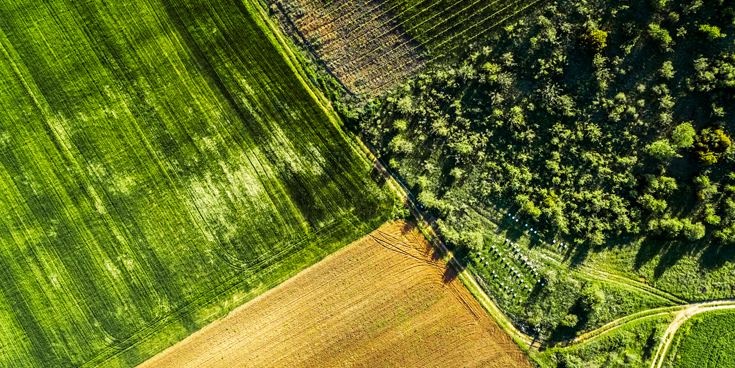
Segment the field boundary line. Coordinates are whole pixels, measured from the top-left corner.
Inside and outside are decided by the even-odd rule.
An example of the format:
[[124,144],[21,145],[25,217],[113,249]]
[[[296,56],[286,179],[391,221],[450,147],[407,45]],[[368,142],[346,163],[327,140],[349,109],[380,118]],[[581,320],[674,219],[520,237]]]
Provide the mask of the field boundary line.
[[415,206],[415,202],[412,200],[407,191],[400,190],[403,188],[396,180],[380,162],[359,137],[356,137],[361,146],[373,159],[373,164],[383,175],[391,189],[395,191],[408,207],[416,219],[418,229],[422,231],[431,245],[437,248],[444,256],[450,258],[446,265],[451,265],[455,267],[458,277],[488,313],[509,336],[525,351],[529,350],[533,345],[535,340],[514,328],[512,323],[483,290],[479,286],[472,276],[467,270],[463,270],[460,264],[452,254],[446,247],[428,222]]
[[[319,90],[315,91],[309,83],[304,78],[305,71],[298,69],[296,65],[301,65],[298,58],[285,39],[281,31],[271,20],[259,2],[252,0],[239,0],[246,4],[250,4],[249,8],[254,8],[257,12],[261,21],[271,32],[266,32],[270,41],[276,43],[276,47],[287,62],[298,79],[302,84],[342,137],[362,160],[367,167],[372,166],[370,160],[362,155],[359,148],[355,146],[352,136],[348,136],[344,129],[341,121],[328,98]],[[353,139],[359,139],[355,135]]]

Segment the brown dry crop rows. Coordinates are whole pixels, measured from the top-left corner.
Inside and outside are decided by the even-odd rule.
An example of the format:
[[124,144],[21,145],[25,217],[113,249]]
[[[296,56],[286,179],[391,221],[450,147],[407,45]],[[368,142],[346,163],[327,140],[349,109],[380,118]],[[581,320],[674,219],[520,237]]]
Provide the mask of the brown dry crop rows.
[[410,367],[439,366],[530,367],[526,357],[505,332],[500,329],[459,281],[452,274],[426,241],[410,224],[395,223],[386,225],[286,282],[241,307],[225,318],[212,324],[146,362],[140,367],[310,367],[348,366],[357,367],[390,366]]
[[[312,41],[319,39],[320,45],[315,49],[318,55],[332,72],[354,93],[364,93],[373,97],[393,86],[393,82],[423,67],[426,61],[426,52],[404,32],[396,16],[398,11],[381,0],[335,0],[326,5],[321,1],[296,1],[274,0],[282,3],[284,9],[298,9],[287,14],[293,21],[307,40]],[[384,74],[366,73],[382,66],[388,68]]]

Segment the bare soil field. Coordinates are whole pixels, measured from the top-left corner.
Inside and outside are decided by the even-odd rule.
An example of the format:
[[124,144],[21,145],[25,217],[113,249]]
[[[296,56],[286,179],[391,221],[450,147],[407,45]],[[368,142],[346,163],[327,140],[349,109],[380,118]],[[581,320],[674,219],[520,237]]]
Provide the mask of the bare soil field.
[[144,363],[139,367],[345,367],[472,367],[530,367],[527,357],[504,331],[490,318],[413,225],[397,222],[384,226],[234,311],[226,317],[210,325]]

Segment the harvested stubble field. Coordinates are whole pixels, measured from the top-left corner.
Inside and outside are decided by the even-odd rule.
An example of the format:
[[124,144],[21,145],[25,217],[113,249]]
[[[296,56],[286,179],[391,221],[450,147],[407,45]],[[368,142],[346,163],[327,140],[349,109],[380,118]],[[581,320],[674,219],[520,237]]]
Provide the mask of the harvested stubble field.
[[374,97],[423,68],[430,59],[440,55],[453,55],[458,47],[477,41],[508,19],[537,4],[540,0],[326,0],[273,0],[283,8],[296,27],[334,74],[352,91]]
[[530,367],[527,357],[504,331],[498,327],[461,283],[455,278],[425,239],[412,225],[399,222],[388,224],[234,311],[225,318],[210,325],[143,364],[140,368],[177,367],[280,367],[333,366],[372,367],[381,366],[412,367]]
[[248,0],[44,1],[21,0],[0,2],[0,256],[0,367],[131,367],[143,361],[385,222],[394,200],[369,178],[371,166],[346,138],[332,114],[306,86],[258,2]]

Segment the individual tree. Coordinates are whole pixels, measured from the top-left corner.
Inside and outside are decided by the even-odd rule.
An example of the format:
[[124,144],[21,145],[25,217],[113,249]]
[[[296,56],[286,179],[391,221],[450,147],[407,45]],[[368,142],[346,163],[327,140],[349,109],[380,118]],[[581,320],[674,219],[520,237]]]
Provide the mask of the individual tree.
[[672,79],[674,76],[675,72],[671,61],[665,61],[659,71],[659,75],[664,78],[668,80]]
[[726,37],[726,35],[721,33],[721,31],[719,27],[710,25],[708,24],[703,24],[699,26],[699,31],[705,34],[708,40],[713,41],[717,39]]
[[511,126],[518,128],[525,126],[526,122],[524,117],[523,110],[520,106],[514,106],[510,111],[510,116],[509,118]]
[[592,29],[583,35],[582,40],[585,45],[591,50],[595,53],[599,53],[605,49],[607,45],[607,41],[608,33],[602,30],[596,29]]
[[675,128],[672,134],[672,143],[679,148],[687,148],[692,147],[696,134],[696,132],[690,122],[686,122],[679,125]]
[[396,119],[393,124],[395,129],[399,132],[402,132],[406,130],[407,128],[407,123],[405,120],[401,119]]
[[475,231],[464,231],[460,237],[460,244],[458,245],[464,246],[471,250],[475,252],[482,250],[483,246],[483,238],[482,233]]
[[389,148],[395,153],[402,154],[407,154],[413,151],[415,145],[411,141],[407,139],[402,135],[398,135],[393,138],[389,144]]
[[656,189],[658,192],[665,196],[671,195],[675,191],[679,188],[675,178],[671,177],[661,176],[657,181],[658,183]]
[[651,0],[651,5],[658,11],[659,11],[665,8],[668,2],[668,0]]
[[413,102],[411,96],[404,96],[397,101],[397,107],[399,111],[400,112],[405,115],[410,115],[413,111]]
[[678,219],[674,218],[664,218],[659,220],[659,226],[661,231],[665,234],[672,238],[677,237],[684,227],[684,223]]
[[501,71],[501,69],[500,65],[494,63],[488,62],[487,62],[483,65],[482,70],[486,73],[486,81],[492,82],[496,82]]
[[717,155],[714,153],[708,150],[704,151],[701,151],[698,153],[700,162],[705,166],[709,166],[714,164],[717,163]]
[[712,199],[717,193],[717,185],[711,182],[709,178],[704,175],[702,175],[695,178],[694,182],[697,188],[697,195],[701,200],[708,201]]
[[670,143],[668,139],[661,139],[650,144],[645,148],[648,153],[655,158],[662,160],[667,160],[674,157],[678,156],[675,148]]
[[561,324],[567,327],[572,327],[576,326],[579,320],[578,316],[574,314],[567,314],[563,319]]
[[654,213],[662,213],[667,208],[667,204],[665,200],[658,200],[650,194],[645,194],[638,199],[638,201],[645,209],[650,211]]
[[658,42],[661,49],[666,51],[670,50],[670,46],[673,40],[669,33],[666,29],[662,28],[657,24],[650,24],[649,27],[648,33],[652,38]]
[[683,224],[682,234],[688,241],[695,241],[700,239],[705,236],[705,226],[701,222],[693,223],[688,219],[682,220]]

